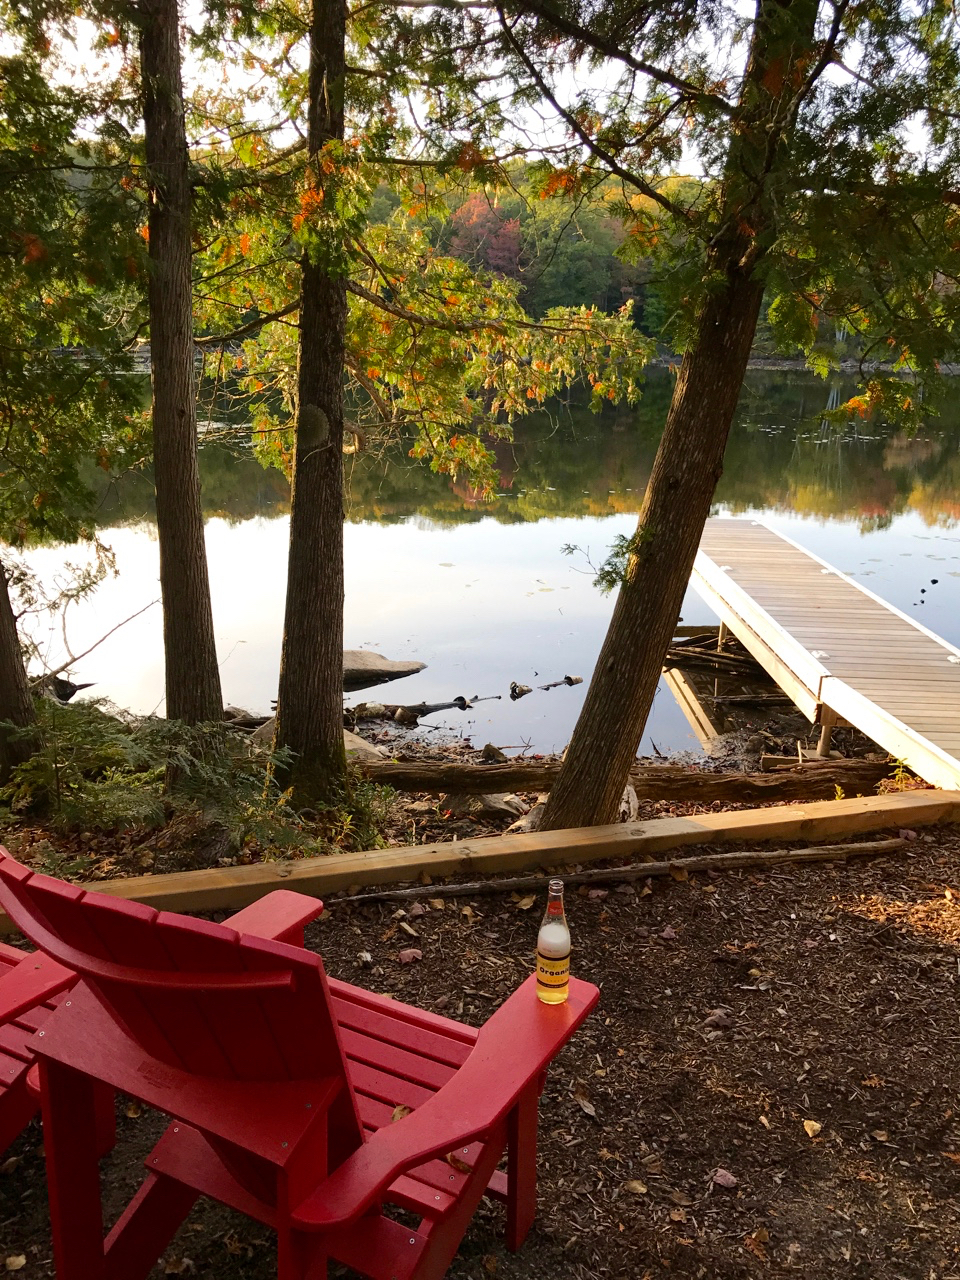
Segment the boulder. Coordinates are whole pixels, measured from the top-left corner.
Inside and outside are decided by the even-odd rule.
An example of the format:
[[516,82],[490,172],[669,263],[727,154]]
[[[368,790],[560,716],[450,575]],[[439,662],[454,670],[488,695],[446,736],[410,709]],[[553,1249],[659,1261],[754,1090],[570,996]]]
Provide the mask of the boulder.
[[456,816],[498,816],[519,817],[527,812],[527,807],[519,797],[513,794],[471,794],[451,793],[442,797],[438,806],[441,810],[448,810]]
[[[348,730],[344,730],[344,745],[348,759],[375,760],[381,760],[389,757],[389,753],[383,749],[372,744]],[[272,742],[275,728],[275,717],[272,717],[250,735],[250,740],[268,748]]]
[[271,745],[274,734],[276,717],[272,716],[250,735],[250,740],[263,746],[268,747]]
[[504,834],[523,834],[538,831],[546,806],[545,798],[536,803],[528,812],[506,828]]
[[384,748],[378,747],[359,736],[345,729],[344,734],[344,744],[348,760],[381,760],[385,758],[389,758],[389,754]]
[[374,686],[414,674],[424,669],[426,664],[409,660],[390,660],[375,652],[363,650],[344,650],[343,655],[343,691],[351,692]]

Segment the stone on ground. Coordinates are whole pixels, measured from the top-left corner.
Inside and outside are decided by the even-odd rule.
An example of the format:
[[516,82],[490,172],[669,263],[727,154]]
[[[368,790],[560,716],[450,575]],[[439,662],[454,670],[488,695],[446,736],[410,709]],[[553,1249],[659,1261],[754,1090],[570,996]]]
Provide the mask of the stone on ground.
[[[361,737],[345,729],[344,734],[344,745],[348,760],[380,760],[389,756],[387,751],[370,743]],[[250,735],[250,740],[264,746],[269,747],[273,739],[276,718],[274,715]]]
[[347,758],[358,760],[380,760],[389,757],[389,753],[384,749],[369,742],[358,735],[344,729],[344,742]]
[[526,813],[527,807],[519,797],[513,794],[475,794],[451,793],[442,797],[438,807],[442,810],[448,810],[456,816],[484,815],[518,817]]

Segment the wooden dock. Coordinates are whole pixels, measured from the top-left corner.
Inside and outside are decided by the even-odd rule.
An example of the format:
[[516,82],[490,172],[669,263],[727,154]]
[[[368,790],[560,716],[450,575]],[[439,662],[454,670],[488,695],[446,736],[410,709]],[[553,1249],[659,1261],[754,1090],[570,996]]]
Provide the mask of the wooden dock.
[[826,727],[849,722],[934,786],[960,790],[960,651],[811,553],[757,521],[714,518],[707,523],[690,584],[810,720]]

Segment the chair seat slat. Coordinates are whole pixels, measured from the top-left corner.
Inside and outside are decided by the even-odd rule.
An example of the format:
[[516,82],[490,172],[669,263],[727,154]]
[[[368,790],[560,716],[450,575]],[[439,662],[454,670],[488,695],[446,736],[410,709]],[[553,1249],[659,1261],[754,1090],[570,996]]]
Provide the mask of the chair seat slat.
[[341,1027],[341,1035],[348,1059],[374,1066],[388,1065],[392,1073],[412,1082],[434,1090],[439,1089],[455,1072],[455,1068],[428,1058],[421,1058],[410,1051],[393,1046],[389,1048],[389,1058],[385,1054],[382,1042],[352,1029]]
[[419,1027],[405,1018],[391,1015],[389,1010],[373,1009],[337,994],[335,989],[333,1003],[341,1027],[347,1027],[418,1055],[455,1068],[460,1066],[467,1059],[476,1037],[468,1041],[444,1034],[434,1027]]
[[33,1049],[28,1048],[28,1043],[34,1034],[34,1030],[13,1023],[0,1026],[0,1051],[18,1058],[26,1062],[32,1063],[34,1059]]
[[444,1190],[428,1186],[411,1174],[405,1174],[397,1178],[388,1190],[388,1202],[431,1219],[442,1217],[455,1203],[456,1197]]
[[353,1060],[348,1056],[348,1070],[353,1087],[357,1094],[372,1097],[391,1107],[402,1106],[415,1108],[432,1096],[435,1090],[409,1081],[396,1075],[387,1069],[381,1069],[366,1063]]
[[28,1070],[33,1060],[32,1056],[26,1059],[15,1053],[11,1053],[5,1050],[0,1050],[0,1081],[8,1086],[22,1074]]

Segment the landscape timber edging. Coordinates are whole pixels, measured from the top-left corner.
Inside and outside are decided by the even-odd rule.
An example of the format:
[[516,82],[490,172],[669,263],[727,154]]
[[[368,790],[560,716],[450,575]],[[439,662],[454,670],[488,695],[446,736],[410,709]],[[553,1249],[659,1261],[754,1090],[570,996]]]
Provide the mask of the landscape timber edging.
[[[196,912],[240,909],[278,887],[316,895],[358,886],[381,886],[415,879],[425,873],[433,878],[462,874],[484,875],[646,855],[689,845],[791,839],[816,840],[880,830],[892,826],[915,826],[960,819],[960,792],[925,789],[885,795],[676,817],[587,828],[528,833],[316,857],[293,861],[276,861],[85,883],[86,888],[147,904],[161,910]],[[0,912],[0,934],[11,932],[11,922]]]

